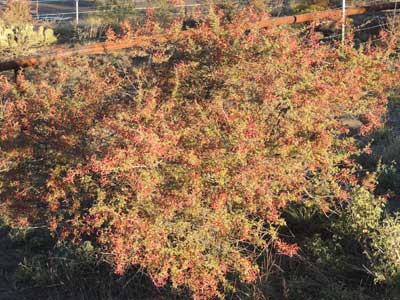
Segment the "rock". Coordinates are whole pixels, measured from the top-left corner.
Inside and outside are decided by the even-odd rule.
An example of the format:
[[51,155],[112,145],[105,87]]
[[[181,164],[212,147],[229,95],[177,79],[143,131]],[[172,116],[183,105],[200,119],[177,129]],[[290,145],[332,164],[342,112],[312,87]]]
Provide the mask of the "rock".
[[355,118],[349,117],[343,117],[341,120],[342,125],[346,127],[352,131],[358,131],[361,127],[363,124],[361,121]]

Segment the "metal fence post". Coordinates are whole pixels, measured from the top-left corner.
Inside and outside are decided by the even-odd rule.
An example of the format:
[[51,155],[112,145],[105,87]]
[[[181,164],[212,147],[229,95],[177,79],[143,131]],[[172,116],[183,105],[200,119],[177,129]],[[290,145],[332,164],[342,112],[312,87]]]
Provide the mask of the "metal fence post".
[[76,25],[80,24],[79,23],[79,0],[75,0],[76,12]]

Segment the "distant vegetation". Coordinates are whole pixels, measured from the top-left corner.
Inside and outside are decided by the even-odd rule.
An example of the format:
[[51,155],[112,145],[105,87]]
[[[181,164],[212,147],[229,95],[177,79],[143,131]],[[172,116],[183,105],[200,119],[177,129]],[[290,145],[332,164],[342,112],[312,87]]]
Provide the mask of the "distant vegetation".
[[26,4],[26,2],[17,0],[18,1],[9,1],[2,12],[0,12],[0,53],[3,57],[8,56],[26,54],[39,47],[51,44],[57,41],[57,39],[52,29],[40,24],[35,24],[30,14],[29,8]]
[[[166,27],[151,14],[139,26],[123,21],[117,30],[107,29],[108,42],[129,40],[144,35],[171,34],[168,40],[155,40],[140,48],[96,57],[75,57],[19,73],[16,80],[6,72],[0,76],[0,299],[252,299],[324,299],[328,300],[399,299],[400,259],[398,247],[400,240],[400,218],[398,214],[399,176],[396,163],[399,159],[398,102],[400,88],[399,37],[395,29],[381,32],[379,40],[355,46],[350,36],[344,44],[322,41],[313,29],[274,28],[245,30],[266,15],[252,6],[230,11],[211,6],[207,15],[197,17],[192,27],[184,27],[185,18],[177,18]],[[183,29],[190,30],[185,40],[176,35]]]

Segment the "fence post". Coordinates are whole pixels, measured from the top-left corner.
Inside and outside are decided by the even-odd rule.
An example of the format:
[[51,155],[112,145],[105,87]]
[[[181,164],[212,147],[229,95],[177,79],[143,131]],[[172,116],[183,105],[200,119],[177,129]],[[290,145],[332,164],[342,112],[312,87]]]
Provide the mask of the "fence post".
[[80,24],[79,23],[79,0],[75,0],[76,12],[76,25]]
[[345,30],[346,14],[346,0],[342,0],[342,43],[344,43],[345,39]]

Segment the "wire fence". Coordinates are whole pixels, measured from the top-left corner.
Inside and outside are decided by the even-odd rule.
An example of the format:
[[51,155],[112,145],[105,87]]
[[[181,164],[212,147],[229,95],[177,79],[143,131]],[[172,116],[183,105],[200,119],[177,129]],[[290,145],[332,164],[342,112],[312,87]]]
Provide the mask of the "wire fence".
[[[88,0],[83,1],[75,0],[66,1],[64,0],[31,0],[32,14],[36,19],[47,19],[59,21],[68,21],[74,19],[78,22],[83,18],[94,15],[105,14],[115,14],[119,11],[125,14],[128,12],[145,11],[148,9],[158,9],[157,1],[147,0],[138,0],[124,1],[118,4],[108,3],[103,3],[99,5],[99,2]],[[269,10],[276,16],[293,14],[293,7],[304,5],[313,5],[313,1],[301,0],[271,0],[265,3],[265,8]],[[178,5],[174,5],[174,10],[181,10],[206,7],[210,4],[203,1],[190,0],[186,0],[184,4]],[[356,0],[347,2],[346,7],[355,7],[361,5],[369,5],[389,2],[381,0],[366,0],[360,1]],[[324,6],[325,9],[336,9],[344,7],[340,0]],[[249,1],[237,1],[233,0],[230,3],[239,5],[249,3]],[[0,7],[6,4],[8,0],[0,0]],[[177,12],[169,12],[173,14]]]
[[[359,34],[364,32],[368,32],[367,40],[358,38],[354,39],[355,46],[367,43],[374,43],[380,41],[383,37],[377,29],[384,27],[389,27],[395,20],[399,22],[399,16],[394,13],[392,17],[388,18],[382,15],[380,17],[376,12],[394,8],[397,3],[391,2],[386,5],[382,5],[378,7],[365,7],[349,9],[348,15],[362,14],[366,12],[373,12],[369,23],[364,23],[360,26],[354,26],[349,30],[353,34]],[[324,11],[317,13],[311,13],[287,17],[267,19],[252,25],[255,28],[261,28],[278,25],[308,22],[318,19],[321,20],[327,16],[330,16],[337,20],[340,19],[340,14],[337,9],[336,11]],[[41,57],[38,61],[38,56],[34,56],[23,59],[6,61],[0,64],[0,71],[32,66],[41,63],[45,63],[54,59],[58,59],[61,52],[57,52],[57,50],[48,49],[47,51],[41,52]],[[60,57],[72,56],[78,54],[101,54],[118,49],[124,49],[139,45],[143,40],[147,38],[142,36],[127,43],[114,45],[112,48],[107,48],[106,43],[97,43],[81,48],[70,50],[68,54],[63,53]],[[345,37],[345,33],[334,30],[329,35],[318,39],[321,41],[337,43]],[[300,38],[308,38],[309,28],[304,26],[295,28],[289,34],[289,36],[296,36]],[[48,56],[47,60],[42,58]],[[374,33],[370,34],[372,30]]]
[[[105,4],[98,4],[94,1],[87,1],[72,0],[68,1],[58,0],[32,0],[30,2],[32,9],[32,13],[33,17],[43,20],[68,21],[75,18],[77,22],[83,17],[87,16],[98,15],[116,14],[121,13],[125,14],[130,12],[145,11],[149,9],[157,9],[162,8],[157,1],[140,1],[126,1],[122,3],[116,4],[109,3]],[[170,6],[170,8],[176,10],[180,10],[189,8],[204,7],[208,5],[207,3],[203,2],[197,3],[192,1],[184,4]],[[0,7],[5,5],[7,1],[5,0],[0,0]],[[170,14],[175,14],[177,13],[171,10]]]
[[[112,17],[121,13],[125,15],[137,13],[143,13],[149,9],[154,9],[165,8],[165,6],[160,6],[158,0],[130,0],[122,1],[118,4],[109,2],[103,3],[93,0],[31,0],[32,13],[34,17],[40,20],[48,20],[60,22],[69,22],[74,21],[77,25],[81,22],[84,24],[86,18],[90,16],[105,17]],[[346,9],[364,5],[377,5],[390,2],[386,0],[336,0],[336,2],[331,2],[328,5],[324,4],[324,9],[342,9],[342,31],[339,33],[334,33],[322,39],[327,40],[340,38],[344,39],[346,35]],[[264,3],[265,7],[270,10],[273,15],[277,16],[294,14],[296,11],[294,8],[303,6],[306,7],[319,2],[310,0],[272,0]],[[167,14],[174,15],[180,15],[190,13],[190,10],[197,9],[207,10],[209,2],[198,0],[184,0],[185,3],[178,5],[170,6]],[[385,27],[389,24],[382,22],[378,24],[375,23],[371,26],[365,26],[361,28],[356,28],[351,31],[354,33]],[[249,0],[231,0],[228,2],[226,1],[219,4],[244,5],[249,4]],[[0,7],[6,4],[8,0],[0,0]],[[392,13],[397,15],[397,6]],[[396,0],[399,4],[398,8],[400,9],[400,0]],[[379,14],[375,17],[379,19]]]
[[[137,12],[144,12],[150,9],[155,9],[166,8],[158,5],[156,1],[151,1],[129,2],[118,4],[108,4],[97,6],[93,1],[93,5],[80,7],[77,0],[75,9],[69,11],[51,12],[41,12],[40,5],[47,3],[65,3],[65,1],[59,0],[37,0],[35,4],[33,0],[31,5],[36,4],[36,13],[33,15],[38,19],[52,19],[60,21],[67,21],[75,18],[76,23],[88,16],[93,16],[118,15],[119,13],[126,14]],[[292,7],[299,7],[302,5],[309,5],[311,1],[299,0],[273,0],[264,7],[271,12],[273,16],[290,15],[296,12]],[[339,0],[336,4],[325,5],[323,9],[343,9],[343,16],[345,16],[345,9],[365,5],[376,5],[386,3],[389,1],[381,0],[351,1],[344,0],[341,4]],[[204,2],[189,2],[179,5],[171,6],[168,13],[172,15],[180,15],[183,13],[187,14],[191,10],[198,8],[199,9],[206,10],[210,3]],[[241,1],[231,1],[230,3],[235,5],[244,5],[249,2]],[[400,0],[396,0],[399,1],[399,10],[400,8]]]

